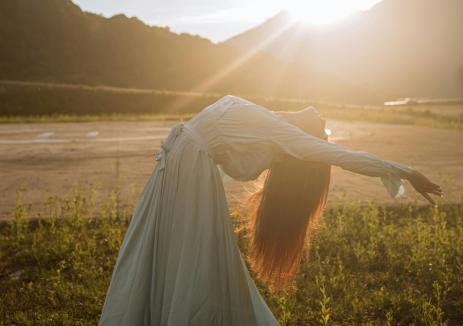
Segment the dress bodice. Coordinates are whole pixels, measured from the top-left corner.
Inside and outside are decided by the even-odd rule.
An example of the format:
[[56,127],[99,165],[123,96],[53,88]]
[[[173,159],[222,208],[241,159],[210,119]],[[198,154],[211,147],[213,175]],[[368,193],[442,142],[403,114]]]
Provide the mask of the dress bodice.
[[222,171],[232,178],[244,181],[257,178],[264,170],[269,168],[274,157],[280,153],[288,154],[302,160],[327,163],[357,173],[381,178],[391,196],[396,197],[404,192],[403,184],[401,179],[412,173],[410,168],[396,162],[381,159],[370,153],[357,151],[335,144],[324,141],[303,131],[294,125],[289,123],[282,117],[265,108],[240,97],[228,95],[205,108],[185,124],[194,128],[207,144],[209,154]]
[[259,176],[264,170],[269,168],[275,153],[275,146],[264,137],[260,136],[258,132],[265,120],[261,115],[276,116],[269,111],[251,102],[239,97],[227,95],[204,109],[187,123],[195,129],[207,143],[209,153],[223,174],[224,179],[231,178],[243,181],[253,180]]

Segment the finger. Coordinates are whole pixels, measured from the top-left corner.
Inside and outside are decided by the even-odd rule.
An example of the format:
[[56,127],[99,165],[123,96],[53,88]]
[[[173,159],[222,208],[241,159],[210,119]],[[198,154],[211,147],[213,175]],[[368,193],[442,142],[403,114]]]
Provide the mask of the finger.
[[438,192],[439,195],[442,195],[443,191],[441,187],[437,185],[434,190],[437,192]]
[[432,189],[441,190],[441,187],[440,186],[436,184],[432,184],[431,187]]
[[425,192],[420,192],[421,195],[426,199],[433,205],[435,205],[435,201]]
[[429,191],[429,193],[439,196],[442,196],[442,191],[434,190],[433,191]]
[[435,188],[435,192],[436,191],[440,193],[442,193],[443,192],[441,188],[438,186],[439,187]]
[[439,186],[434,186],[430,185],[430,186],[423,187],[422,191],[429,192],[440,192],[442,191]]
[[422,190],[424,191],[438,195],[440,195],[442,193],[442,189],[438,186],[429,186],[431,187],[427,187],[424,189]]

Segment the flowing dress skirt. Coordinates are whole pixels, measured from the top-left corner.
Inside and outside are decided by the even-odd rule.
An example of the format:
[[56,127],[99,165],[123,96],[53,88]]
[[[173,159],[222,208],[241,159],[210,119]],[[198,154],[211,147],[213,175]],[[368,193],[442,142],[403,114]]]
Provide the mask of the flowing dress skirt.
[[223,184],[217,167],[208,154],[206,148],[196,132],[182,124],[177,124],[163,143],[159,159],[140,196],[134,210],[133,216],[122,243],[114,269],[102,312],[99,325],[153,325],[184,326],[233,325],[239,326],[254,325],[270,326],[279,324],[259,293],[240,253],[228,210]]

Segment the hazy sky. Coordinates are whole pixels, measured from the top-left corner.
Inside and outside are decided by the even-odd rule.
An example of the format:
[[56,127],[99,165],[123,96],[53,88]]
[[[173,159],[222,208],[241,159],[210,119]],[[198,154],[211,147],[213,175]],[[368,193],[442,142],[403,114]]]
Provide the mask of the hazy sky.
[[279,0],[200,0],[194,1],[178,0],[72,0],[84,10],[102,14],[107,17],[120,13],[124,13],[128,16],[136,16],[149,25],[168,26],[175,32],[186,32],[203,36],[216,42],[221,41],[248,29],[264,21],[282,10],[288,10],[292,12],[300,19],[308,23],[324,24],[334,22],[347,15],[358,10],[365,10],[382,0]]

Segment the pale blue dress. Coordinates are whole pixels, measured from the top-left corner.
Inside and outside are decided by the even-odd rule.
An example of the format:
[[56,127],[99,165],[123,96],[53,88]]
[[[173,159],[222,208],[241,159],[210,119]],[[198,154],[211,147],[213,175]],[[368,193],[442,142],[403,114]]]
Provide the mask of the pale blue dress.
[[237,180],[253,180],[269,167],[276,154],[283,152],[304,160],[329,163],[357,173],[380,177],[391,195],[396,196],[403,192],[401,177],[412,172],[410,168],[398,163],[380,159],[369,153],[356,151],[323,141],[304,132],[267,109],[239,97],[226,96],[204,109],[188,122],[175,125],[161,145],[161,149],[156,156],[157,163],[139,198],[119,252],[103,307],[99,325],[106,325],[221,326],[270,326],[279,324],[257,289],[242,257],[233,230],[220,171]]

